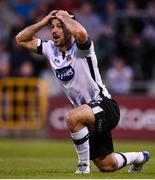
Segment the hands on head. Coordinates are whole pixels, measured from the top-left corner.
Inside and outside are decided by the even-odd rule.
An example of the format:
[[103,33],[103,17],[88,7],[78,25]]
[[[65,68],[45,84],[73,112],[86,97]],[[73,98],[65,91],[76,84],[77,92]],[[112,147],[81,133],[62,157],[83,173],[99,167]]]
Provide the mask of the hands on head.
[[74,16],[69,14],[68,12],[63,10],[59,10],[55,15],[57,16],[55,17],[61,20],[61,18],[65,17],[68,18],[73,18]]
[[47,16],[43,18],[41,22],[45,25],[47,25],[50,21],[51,20],[55,18],[59,19],[60,20],[63,18],[73,18],[74,16],[69,14],[67,11],[61,10],[54,10],[50,12]]

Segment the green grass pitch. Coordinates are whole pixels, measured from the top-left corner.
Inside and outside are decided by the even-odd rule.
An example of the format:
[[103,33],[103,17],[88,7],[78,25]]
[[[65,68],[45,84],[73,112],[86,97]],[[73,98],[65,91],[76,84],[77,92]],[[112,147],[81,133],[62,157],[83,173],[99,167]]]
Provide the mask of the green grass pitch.
[[151,141],[114,141],[115,149],[117,151],[123,151],[121,152],[130,151],[149,150],[151,154],[151,158],[149,162],[145,165],[142,171],[138,173],[131,174],[127,173],[128,167],[127,167],[116,172],[110,173],[102,173],[95,167],[92,162],[92,173],[88,175],[75,175],[74,173],[76,166],[77,159],[75,154],[73,145],[71,140],[62,141],[48,140],[38,140],[40,139],[34,140],[24,139],[20,140],[14,139],[9,140],[5,139],[0,139],[0,179],[6,179],[4,178],[11,179],[21,179],[25,178],[26,179],[30,178],[37,179],[35,178],[42,179],[47,179],[45,178],[52,179],[61,178],[70,179],[74,178],[75,179],[112,179],[131,179],[151,179],[155,178],[155,142]]

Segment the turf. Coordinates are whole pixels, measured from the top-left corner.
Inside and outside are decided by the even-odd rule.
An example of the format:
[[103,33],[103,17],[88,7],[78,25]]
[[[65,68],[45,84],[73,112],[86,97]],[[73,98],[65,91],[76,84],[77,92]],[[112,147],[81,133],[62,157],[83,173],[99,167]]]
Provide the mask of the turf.
[[76,155],[71,141],[67,141],[41,140],[16,140],[14,139],[8,140],[0,140],[0,179],[6,179],[4,178],[11,179],[26,179],[30,178],[37,179],[35,178],[42,179],[64,178],[68,179],[72,178],[76,179],[80,178],[81,179],[111,179],[111,178],[115,179],[119,178],[120,179],[151,179],[155,178],[155,152],[154,150],[155,146],[155,142],[143,141],[114,141],[116,151],[136,151],[144,149],[148,149],[151,153],[151,158],[149,162],[145,165],[142,171],[138,173],[130,174],[127,171],[127,167],[116,172],[112,173],[101,173],[92,163],[92,173],[88,175],[75,175],[74,173],[76,166]]

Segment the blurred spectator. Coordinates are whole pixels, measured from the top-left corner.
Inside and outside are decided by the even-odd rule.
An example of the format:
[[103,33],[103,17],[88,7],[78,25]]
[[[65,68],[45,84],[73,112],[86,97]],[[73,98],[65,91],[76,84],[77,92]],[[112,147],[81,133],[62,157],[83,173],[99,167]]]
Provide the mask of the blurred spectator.
[[0,10],[1,14],[0,19],[0,40],[5,39],[9,37],[8,34],[11,32],[9,32],[11,27],[15,22],[16,18],[14,13],[11,10],[5,0],[0,0]]
[[13,43],[8,43],[10,44],[9,45],[10,47],[8,48],[12,48],[12,45],[14,44],[14,40],[16,36],[21,30],[25,28],[26,24],[26,23],[25,19],[21,16],[17,16],[16,19],[16,21],[14,25],[10,28],[9,41]]
[[0,17],[8,24],[14,25],[13,24],[15,21],[15,17],[16,19],[15,15],[11,10],[11,6],[9,4],[10,1],[2,0],[0,0],[0,11],[3,16]]
[[28,19],[29,15],[31,12],[32,11],[36,8],[37,8],[37,2],[36,4],[34,0],[10,0],[10,5],[12,9],[12,11],[18,15],[22,16],[26,19]]
[[132,85],[134,74],[134,72],[132,68],[126,65],[124,59],[121,57],[116,57],[113,61],[113,66],[108,69],[106,75],[106,80],[107,84],[109,87],[112,93],[117,94],[126,94],[130,93],[132,89]]
[[76,19],[85,27],[86,27],[87,30],[89,35],[91,36],[89,37],[95,41],[98,37],[99,36],[102,25],[102,23],[100,17],[95,13],[92,5],[88,1],[84,2],[86,1],[82,2],[81,6],[79,10],[75,12]]
[[111,25],[112,24],[117,12],[118,12],[117,6],[115,1],[111,0],[109,0],[109,2],[108,0],[102,8],[101,17],[102,15],[104,24]]
[[137,35],[133,33],[127,38],[126,36],[126,39],[122,39],[123,41],[121,45],[117,47],[119,48],[119,54],[123,55],[125,58],[126,63],[130,65],[130,66],[134,68],[135,72],[135,79],[138,80],[143,80],[142,63],[144,59],[144,54],[145,48],[143,40],[140,35]]
[[142,40],[141,36],[134,34],[136,35],[131,36],[129,44],[130,47],[128,49],[128,53],[126,54],[126,58],[128,59],[127,63],[131,65],[134,69],[136,71],[135,74],[135,79],[143,79],[143,73],[142,66],[141,65],[144,59],[144,47],[145,49],[143,39]]
[[48,64],[48,63],[47,59],[43,56],[39,55],[35,53],[32,53],[31,56],[33,65],[35,68],[34,67],[35,76],[37,76],[38,77],[42,71],[43,71],[47,68]]
[[137,13],[138,5],[137,7],[137,2],[134,0],[127,0],[126,8],[128,12],[129,13],[131,14],[134,13],[132,14]]
[[33,9],[33,11],[32,10],[30,14],[29,13],[31,19],[33,17],[31,15],[34,14],[32,13],[37,11],[39,13],[35,14],[38,15],[33,18],[35,22],[36,21],[41,21],[39,20],[43,18],[53,9],[50,9],[50,3],[47,1],[42,1],[42,2],[38,8]]
[[141,64],[143,72],[143,79],[146,80],[152,80],[154,78],[155,58],[155,1],[153,0],[149,0],[146,7],[147,9],[148,14],[149,12],[150,18],[146,25],[143,29],[141,35],[143,39],[145,47],[144,51],[143,62]]
[[1,41],[0,44],[0,78],[2,78],[6,77],[10,75],[10,55],[8,51],[7,50],[7,46],[5,41]]
[[110,0],[111,1],[106,1],[104,2],[104,6],[101,8],[105,8],[102,11],[101,15],[104,23],[100,29],[100,33],[96,41],[96,50],[98,57],[98,61],[100,69],[101,71],[103,67],[103,65],[105,69],[106,68],[108,67],[110,63],[110,58],[111,60],[114,53],[115,55],[115,43],[114,39],[113,22],[116,15],[117,7],[116,9],[116,4],[114,1]]
[[6,24],[4,22],[1,18],[0,16],[0,41],[3,41],[1,40],[7,39],[8,36]]
[[146,5],[147,10],[154,19],[155,17],[155,1],[153,0],[149,1],[148,0],[147,7]]
[[148,80],[152,80],[154,76],[155,59],[155,46],[151,44],[146,41],[145,44],[144,55],[143,59],[144,59],[142,63],[141,64],[143,72],[143,79],[147,81]]
[[[52,6],[52,3],[51,3],[47,1],[43,1],[39,4],[41,5],[36,9],[35,9],[32,11],[31,12],[29,16],[29,24],[33,24],[39,21],[45,17],[51,10],[52,8],[49,7]],[[45,26],[47,27],[44,27],[39,31],[36,33],[36,37],[38,37],[38,38],[47,40],[51,39],[51,30],[49,26]]]
[[10,72],[12,76],[19,76],[19,67],[21,66],[22,62],[26,60],[27,59],[32,59],[31,56],[30,52],[25,49],[21,47],[16,43],[15,39],[14,38],[12,42],[11,57],[11,62],[10,60],[11,67]]
[[34,69],[32,63],[28,60],[24,60],[26,61],[23,61],[20,67],[18,72],[18,76],[25,77],[33,77],[34,75]]
[[110,61],[113,57],[115,53],[115,45],[116,47],[114,39],[114,33],[111,27],[109,26],[103,26],[101,30],[101,34],[100,35],[96,41],[95,47],[98,59],[98,62],[99,68],[102,72],[103,68],[107,68],[109,66],[110,62]]

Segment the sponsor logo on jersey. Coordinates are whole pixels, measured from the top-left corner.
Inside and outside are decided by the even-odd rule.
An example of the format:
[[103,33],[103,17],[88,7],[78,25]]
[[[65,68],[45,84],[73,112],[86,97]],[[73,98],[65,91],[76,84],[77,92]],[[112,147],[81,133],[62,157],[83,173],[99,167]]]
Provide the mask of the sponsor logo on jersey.
[[75,72],[73,68],[69,65],[69,66],[61,68],[62,69],[56,69],[55,73],[56,71],[56,74],[57,78],[63,81],[67,81],[71,80],[74,76]]

